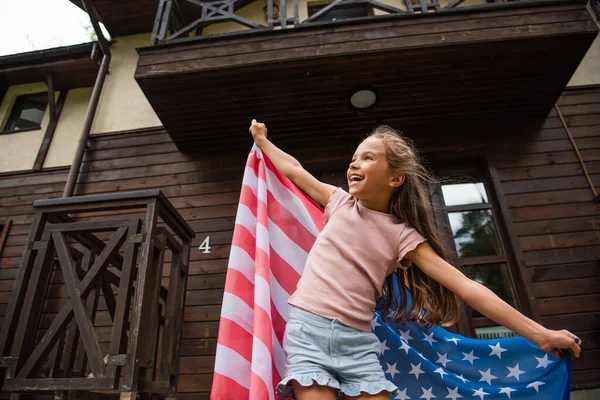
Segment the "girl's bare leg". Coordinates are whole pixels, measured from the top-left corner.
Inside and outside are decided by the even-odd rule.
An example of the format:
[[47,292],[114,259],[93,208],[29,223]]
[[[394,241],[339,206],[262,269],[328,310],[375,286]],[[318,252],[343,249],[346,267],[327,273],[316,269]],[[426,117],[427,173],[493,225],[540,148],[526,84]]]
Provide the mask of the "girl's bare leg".
[[348,400],[390,400],[391,396],[389,392],[385,391],[379,393],[374,395],[368,394],[365,393],[358,396],[352,396],[352,397],[344,395],[341,399]]
[[[293,381],[294,395],[295,393],[296,400],[337,400],[337,390],[333,388],[325,386],[322,386],[315,384],[311,386],[304,386],[300,385],[297,381]],[[389,400],[389,397],[385,399]]]

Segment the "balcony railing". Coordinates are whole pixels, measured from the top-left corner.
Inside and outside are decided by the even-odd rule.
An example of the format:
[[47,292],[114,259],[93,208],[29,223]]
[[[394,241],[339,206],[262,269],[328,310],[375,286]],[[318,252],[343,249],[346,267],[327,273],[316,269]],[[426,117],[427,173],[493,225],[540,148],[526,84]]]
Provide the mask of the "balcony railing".
[[[151,45],[201,36],[213,36],[234,31],[248,31],[286,29],[318,22],[336,23],[342,20],[375,18],[393,14],[423,14],[447,12],[458,8],[474,10],[500,7],[512,3],[523,3],[540,2],[532,0],[396,0],[396,4],[392,5],[373,0],[334,0],[327,5],[311,6],[309,2],[300,0],[279,0],[279,5],[273,0],[267,0],[264,9],[264,15],[256,16],[257,8],[248,7],[256,3],[265,4],[264,0],[223,0],[211,1],[189,0],[160,0],[151,39]],[[228,22],[238,26],[209,32],[205,31],[208,26]],[[288,12],[293,15],[288,18]]]

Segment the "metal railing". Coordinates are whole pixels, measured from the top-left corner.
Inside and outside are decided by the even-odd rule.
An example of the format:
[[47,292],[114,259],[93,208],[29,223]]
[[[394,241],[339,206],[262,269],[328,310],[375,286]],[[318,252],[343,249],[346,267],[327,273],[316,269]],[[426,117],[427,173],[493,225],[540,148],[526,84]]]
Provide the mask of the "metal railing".
[[[187,0],[160,0],[150,44],[155,45],[188,37],[209,36],[215,36],[215,34],[205,34],[203,30],[209,25],[226,22],[236,23],[250,31],[263,30],[286,29],[322,21],[330,13],[354,7],[362,7],[369,12],[362,17],[352,17],[356,19],[375,18],[379,16],[394,14],[423,14],[444,12],[458,8],[471,10],[492,8],[516,2],[529,2],[525,0],[398,0],[398,7],[383,3],[376,0],[335,0],[301,21],[299,10],[299,0],[292,0],[292,17],[287,16],[288,7],[287,0],[279,0],[279,5],[273,0],[266,0],[264,24],[240,15],[239,11],[244,7],[261,0],[219,0],[215,1]],[[348,18],[342,15],[339,20]]]

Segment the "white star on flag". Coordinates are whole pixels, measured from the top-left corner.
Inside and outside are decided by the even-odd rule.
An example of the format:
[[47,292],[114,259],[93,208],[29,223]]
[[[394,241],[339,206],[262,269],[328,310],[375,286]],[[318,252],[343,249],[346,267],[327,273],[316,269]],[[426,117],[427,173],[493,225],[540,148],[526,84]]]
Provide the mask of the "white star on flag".
[[479,370],[479,371],[482,376],[479,381],[484,381],[488,383],[488,385],[491,385],[491,382],[492,380],[497,378],[497,377],[491,374],[491,369],[490,367],[487,371],[483,371]]
[[409,345],[405,342],[406,341],[401,340],[402,344],[399,348],[399,350],[404,350],[407,355],[410,349]]
[[504,387],[506,388],[502,388],[499,392],[499,394],[506,394],[510,400],[511,397],[511,392],[514,392],[518,390],[508,387]]
[[408,329],[405,331],[399,330],[401,336],[403,340],[407,341],[414,339],[411,335],[410,337],[410,330]]
[[444,397],[447,398],[449,398],[453,400],[455,400],[458,398],[462,398],[463,396],[458,393],[458,387],[456,387],[456,388],[452,390],[449,388],[447,388],[448,392],[448,395]]
[[456,345],[458,345],[458,341],[462,340],[458,338],[451,338],[446,341],[448,342],[452,342]]
[[386,344],[387,340],[384,340],[384,341],[380,343],[381,351],[381,355],[383,355],[384,354],[386,350],[390,350],[390,349]]
[[517,381],[520,381],[520,375],[526,372],[519,369],[519,364],[517,363],[514,368],[513,366],[512,368],[508,366],[507,367],[510,372],[507,376],[507,378],[514,377],[515,377]]
[[473,350],[469,353],[464,353],[463,351],[464,358],[461,360],[466,360],[473,364],[474,360],[479,359],[479,357],[474,356],[474,350]]
[[453,361],[447,358],[447,353],[444,353],[443,355],[439,353],[437,353],[438,357],[439,357],[436,363],[442,364],[445,369],[447,367],[446,363]]
[[445,372],[443,368],[439,367],[441,368],[437,368],[434,372],[435,373],[439,373],[442,380],[443,378],[444,380],[444,375],[448,375],[449,374]]
[[400,373],[397,369],[396,367],[397,363],[392,364],[386,363],[388,368],[385,372],[386,373],[391,375],[393,380],[396,373]]
[[422,353],[418,352],[417,353],[422,359],[426,360],[426,358]]
[[546,384],[543,382],[537,381],[532,383],[531,383],[526,386],[528,388],[534,388],[538,394],[539,392],[539,386]]
[[492,350],[492,352],[488,355],[490,356],[494,355],[498,356],[499,359],[501,359],[501,353],[507,351],[507,349],[502,348],[498,342],[495,346],[489,345],[488,345]]
[[479,388],[478,390],[470,389],[474,391],[473,396],[479,396],[481,400],[485,399],[484,398],[484,396],[489,395],[489,393],[483,391],[483,388]]
[[456,378],[461,379],[463,383],[466,383],[466,379],[464,378],[462,374],[460,375],[456,375]]
[[437,397],[432,394],[432,387],[431,387],[428,389],[426,389],[422,387],[423,394],[420,397],[420,398],[428,400],[432,400],[430,399],[435,398]]
[[548,354],[546,353],[543,358],[541,358],[535,357],[538,362],[538,364],[535,369],[543,367],[544,369],[548,368],[546,367],[555,361],[553,361],[548,359]]
[[376,317],[372,319],[370,325],[371,323],[372,330],[374,331],[376,327],[380,327],[381,326],[378,322]]
[[423,340],[427,342],[428,342],[432,347],[434,342],[437,342],[437,340],[433,339],[433,333],[431,333],[428,335],[424,333],[423,332],[424,338]]
[[406,388],[402,390],[398,390],[398,392],[395,398],[395,400],[408,400],[412,399],[406,394],[407,390]]
[[415,376],[418,381],[420,373],[421,374],[424,374],[424,371],[419,367],[421,367],[421,363],[420,363],[417,365],[415,365],[411,363],[411,371],[408,373],[415,375]]

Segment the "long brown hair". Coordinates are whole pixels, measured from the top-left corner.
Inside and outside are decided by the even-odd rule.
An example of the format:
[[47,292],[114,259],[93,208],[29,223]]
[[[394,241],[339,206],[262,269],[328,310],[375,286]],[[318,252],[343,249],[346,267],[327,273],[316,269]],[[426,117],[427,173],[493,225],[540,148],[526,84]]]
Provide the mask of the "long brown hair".
[[[382,125],[376,128],[367,138],[377,138],[383,141],[390,172],[403,174],[405,178],[403,184],[396,189],[391,198],[388,211],[399,220],[418,231],[427,241],[440,257],[448,260],[448,254],[432,216],[433,212],[428,190],[428,184],[437,182],[423,164],[420,155],[410,140],[389,126]],[[416,321],[422,323],[427,327],[434,325],[450,325],[455,323],[459,315],[458,303],[455,294],[428,276],[418,267],[413,266],[408,268],[400,267],[396,270],[399,289],[398,298],[394,292],[394,273],[386,279],[385,299],[379,308],[383,310],[381,315],[386,316],[395,299],[398,307],[391,318],[394,322]],[[406,288],[410,291],[411,301],[410,308]]]

